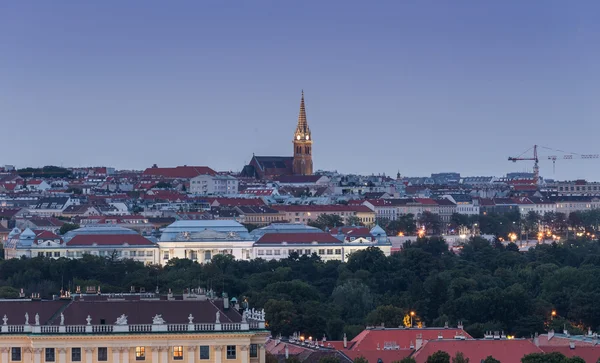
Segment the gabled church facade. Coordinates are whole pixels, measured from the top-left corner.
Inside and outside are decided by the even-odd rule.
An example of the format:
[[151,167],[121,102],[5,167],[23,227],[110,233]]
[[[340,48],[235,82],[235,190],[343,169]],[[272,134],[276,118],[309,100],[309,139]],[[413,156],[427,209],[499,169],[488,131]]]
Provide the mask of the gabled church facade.
[[313,175],[312,147],[313,141],[311,132],[307,121],[304,97],[304,93],[302,92],[299,115],[297,125],[292,142],[293,142],[293,156],[289,157],[285,156],[253,156],[249,164],[244,167],[240,176],[245,177],[252,177],[260,179],[267,179],[280,176],[289,175]]

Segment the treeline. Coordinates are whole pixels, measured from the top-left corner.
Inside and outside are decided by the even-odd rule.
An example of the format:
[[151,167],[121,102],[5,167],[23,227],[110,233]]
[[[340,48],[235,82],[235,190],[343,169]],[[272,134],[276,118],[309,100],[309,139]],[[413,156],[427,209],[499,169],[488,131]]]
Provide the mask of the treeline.
[[512,243],[505,249],[501,244],[491,245],[485,240],[476,238],[465,244],[459,256],[450,252],[442,239],[430,238],[407,244],[402,251],[387,257],[376,247],[352,254],[347,263],[336,261],[322,262],[318,256],[292,256],[280,261],[235,261],[229,256],[216,256],[211,263],[203,265],[187,260],[171,260],[166,267],[148,266],[129,260],[119,260],[88,256],[79,260],[34,258],[0,261],[0,297],[16,297],[20,288],[49,297],[63,288],[74,290],[75,286],[101,286],[103,292],[128,292],[131,286],[153,292],[158,287],[164,294],[169,288],[176,292],[197,287],[211,288],[219,293],[225,291],[239,299],[248,299],[251,306],[266,309],[268,326],[274,334],[288,335],[296,331],[318,337],[325,335],[330,339],[341,339],[344,332],[351,338],[368,325],[395,327],[408,323],[408,312],[414,312],[413,323],[428,326],[456,325],[460,320],[473,337],[482,337],[485,331],[504,330],[506,334],[524,337],[553,328],[561,332],[564,325],[573,334],[585,332],[589,326],[596,332],[600,326],[600,245],[597,241],[575,240],[560,244],[542,245],[520,254]]
[[55,166],[46,166],[39,168],[35,168],[29,167],[16,170],[18,175],[24,178],[32,178],[30,177],[39,178],[69,178],[72,176],[72,172],[66,168]]

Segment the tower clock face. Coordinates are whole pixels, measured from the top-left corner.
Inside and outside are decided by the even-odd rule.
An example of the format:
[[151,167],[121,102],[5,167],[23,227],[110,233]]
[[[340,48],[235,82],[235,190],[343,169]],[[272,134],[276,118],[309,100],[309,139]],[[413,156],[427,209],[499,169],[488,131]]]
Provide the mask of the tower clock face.
[[300,140],[301,136],[299,135],[297,135],[296,139],[297,137],[297,140]]
[[308,135],[306,135],[306,140],[309,140],[310,138],[310,136]]

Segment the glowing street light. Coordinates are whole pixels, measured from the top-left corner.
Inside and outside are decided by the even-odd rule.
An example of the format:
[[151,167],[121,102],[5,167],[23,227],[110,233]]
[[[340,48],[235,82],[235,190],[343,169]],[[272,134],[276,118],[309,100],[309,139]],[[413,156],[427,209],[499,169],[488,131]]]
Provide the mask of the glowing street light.
[[557,314],[556,310],[552,310],[551,315],[551,319],[552,321]]
[[411,311],[410,314],[410,326],[412,329],[413,325],[413,317],[415,316],[415,312],[413,311]]

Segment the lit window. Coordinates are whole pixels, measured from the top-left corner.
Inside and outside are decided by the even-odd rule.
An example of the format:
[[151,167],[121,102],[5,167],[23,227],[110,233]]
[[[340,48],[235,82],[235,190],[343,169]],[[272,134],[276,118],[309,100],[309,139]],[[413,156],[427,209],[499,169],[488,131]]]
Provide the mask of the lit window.
[[136,360],[145,360],[145,347],[136,347]]
[[174,347],[173,348],[173,359],[176,360],[183,360],[183,347],[181,346],[176,346]]

